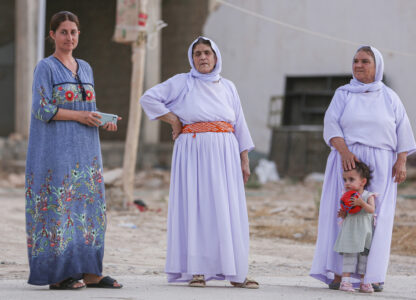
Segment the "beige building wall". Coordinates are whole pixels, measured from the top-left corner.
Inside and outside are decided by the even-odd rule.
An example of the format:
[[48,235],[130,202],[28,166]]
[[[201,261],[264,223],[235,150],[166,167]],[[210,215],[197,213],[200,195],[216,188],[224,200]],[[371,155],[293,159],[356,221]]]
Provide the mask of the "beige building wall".
[[[284,94],[286,76],[338,75],[351,73],[351,61],[357,46],[312,35],[266,21],[219,3],[213,7],[204,28],[204,34],[214,39],[220,48],[223,60],[223,70],[222,75],[235,83],[240,95],[248,124],[258,151],[268,153],[270,146],[271,132],[267,125],[270,97]],[[389,0],[298,0],[294,1],[280,0],[226,0],[232,4],[268,17],[316,32],[361,44],[370,44],[380,49],[384,57],[385,65],[385,75],[388,85],[398,93],[405,106],[415,132],[416,130],[416,102],[414,98],[414,69],[416,65],[416,1],[410,0],[393,1]],[[406,56],[385,49],[392,49],[402,52],[410,52],[414,56]]]

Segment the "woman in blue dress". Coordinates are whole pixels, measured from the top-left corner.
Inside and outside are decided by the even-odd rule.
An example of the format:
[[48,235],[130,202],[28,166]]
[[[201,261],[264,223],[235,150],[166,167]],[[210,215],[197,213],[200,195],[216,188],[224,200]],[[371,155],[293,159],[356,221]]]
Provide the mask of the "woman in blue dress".
[[[52,289],[77,289],[85,287],[98,287],[121,288],[122,286],[109,276],[102,277],[102,265],[106,224],[106,209],[100,145],[98,128],[100,115],[96,113],[96,106],[93,75],[90,65],[81,59],[75,59],[71,54],[78,44],[79,24],[77,16],[63,10],[52,17],[50,25],[50,38],[54,41],[55,51],[52,55],[40,61],[36,67],[34,73],[31,123],[26,166],[26,220],[27,242],[30,271],[28,283],[36,285],[48,285]],[[117,131],[117,126],[113,123],[108,123],[102,128],[109,131]]]

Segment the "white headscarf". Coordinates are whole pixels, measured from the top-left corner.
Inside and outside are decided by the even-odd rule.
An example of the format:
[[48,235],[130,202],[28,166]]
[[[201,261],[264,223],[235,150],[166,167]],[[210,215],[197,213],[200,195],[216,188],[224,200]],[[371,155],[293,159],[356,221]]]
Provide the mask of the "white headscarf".
[[[354,73],[352,79],[349,84],[340,87],[341,90],[345,90],[354,93],[358,93],[371,92],[379,90],[384,86],[384,83],[382,82],[384,69],[384,63],[383,58],[380,52],[376,48],[369,46],[366,47],[370,47],[374,54],[375,58],[375,65],[376,69],[374,82],[366,84],[359,81],[355,78]],[[357,49],[356,54],[362,47],[366,46],[362,46]]]
[[[191,68],[190,74],[192,77],[200,79],[206,81],[217,81],[221,78],[220,74],[222,66],[222,61],[220,52],[215,42],[210,39],[205,37],[199,36],[198,38],[193,41],[188,50],[188,57]],[[194,65],[192,51],[193,45],[201,38],[210,42],[211,46],[215,53],[217,58],[217,60],[216,64],[214,68],[210,73],[204,74],[198,72]]]

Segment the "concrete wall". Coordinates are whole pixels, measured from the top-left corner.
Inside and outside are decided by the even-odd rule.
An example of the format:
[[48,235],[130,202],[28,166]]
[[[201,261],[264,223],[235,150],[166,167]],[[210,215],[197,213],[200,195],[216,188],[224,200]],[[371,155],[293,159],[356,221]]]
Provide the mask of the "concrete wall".
[[[74,56],[86,60],[93,68],[95,80],[95,87],[97,95],[97,105],[101,111],[115,113],[123,117],[123,121],[119,123],[119,131],[115,133],[100,132],[103,142],[103,154],[106,158],[106,165],[111,167],[120,166],[122,159],[122,150],[126,132],[129,104],[131,68],[131,47],[113,42],[112,37],[114,31],[116,8],[116,0],[92,0],[86,1],[46,0],[46,25],[44,36],[48,36],[49,28],[49,21],[52,15],[58,11],[67,10],[74,12],[79,17],[81,25],[81,33],[78,47],[74,52]],[[186,52],[190,42],[197,36],[201,34],[208,12],[208,0],[153,0],[148,2],[149,16],[149,21],[161,19],[166,21],[170,25],[158,34],[155,48],[147,49],[145,78],[144,83],[146,89],[175,74],[188,71],[189,67]],[[15,9],[13,0],[5,0],[0,2],[0,60],[0,85],[2,92],[2,108],[0,112],[0,137],[5,137],[14,131],[14,85],[19,83],[14,81],[14,29]],[[143,115],[138,164],[145,167],[154,166],[169,166],[172,144],[169,126],[161,127],[159,122],[150,122]],[[13,148],[15,144],[3,141],[0,145],[0,160],[8,157],[10,153],[14,153]],[[45,56],[51,55],[54,50],[51,44],[45,40]],[[17,147],[16,153],[23,157],[25,153],[25,147]],[[162,65],[162,45],[164,44]],[[153,36],[152,43],[156,41]],[[166,144],[160,144],[161,140]]]
[[162,18],[168,25],[162,32],[162,80],[165,80],[179,73],[188,72],[190,68],[187,55],[187,51],[190,44],[195,38],[201,35],[208,13],[208,0],[162,0]]
[[[74,56],[85,60],[90,64],[94,72],[95,88],[97,99],[97,106],[102,112],[114,113],[123,117],[124,120],[118,124],[118,130],[117,134],[100,131],[101,139],[124,140],[126,134],[130,92],[131,62],[131,46],[120,44],[112,41],[115,26],[116,0],[108,0],[104,1],[100,0],[76,1],[58,0],[47,0],[45,37],[48,35],[50,18],[55,13],[63,10],[67,10],[74,13],[79,17],[81,34],[80,35],[78,47],[74,52]],[[54,52],[51,43],[46,42],[45,46],[45,56],[49,56]]]
[[5,0],[0,2],[0,89],[1,93],[0,100],[1,98],[0,121],[0,136],[5,136],[12,132],[14,128],[14,95],[15,84],[19,85],[19,82],[14,83],[14,55],[15,45],[14,41],[15,15],[15,5],[14,0]]
[[[163,81],[179,73],[189,72],[190,68],[187,55],[187,51],[190,44],[195,38],[202,34],[203,27],[205,23],[208,14],[209,0],[162,0],[162,19],[169,25],[162,30],[162,60],[161,79]],[[171,130],[170,125],[161,122],[159,141],[164,142],[172,143],[171,138]]]
[[[314,36],[281,26],[246,14],[224,5],[219,4],[211,13],[204,27],[204,33],[215,40],[221,51],[223,62],[223,70],[222,75],[235,83],[240,95],[248,124],[258,151],[268,153],[270,148],[271,132],[267,125],[269,102],[272,96],[284,94],[286,76],[298,76],[338,74],[344,75],[351,72],[351,62],[356,46]],[[295,1],[279,0],[258,0],[254,1],[236,0],[226,0],[231,3],[274,19],[325,34],[363,44],[373,45],[381,50],[385,61],[385,74],[389,84],[400,96],[406,108],[413,127],[416,132],[416,102],[414,98],[414,69],[416,62],[416,1],[410,0],[393,1],[387,0],[299,0]],[[382,49],[393,49],[405,52],[413,52],[415,56],[408,57],[390,52]]]

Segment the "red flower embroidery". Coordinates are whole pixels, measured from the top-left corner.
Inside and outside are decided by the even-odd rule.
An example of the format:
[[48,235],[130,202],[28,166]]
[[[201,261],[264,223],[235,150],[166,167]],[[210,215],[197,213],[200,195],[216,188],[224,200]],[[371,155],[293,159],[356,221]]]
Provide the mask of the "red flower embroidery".
[[56,103],[56,99],[53,99],[52,103],[53,101],[54,105]]
[[92,92],[88,90],[87,92],[86,90],[87,97],[87,101],[91,101],[93,98],[93,93]]
[[63,89],[60,85],[58,88],[59,91],[62,91]]
[[68,101],[72,101],[74,97],[74,93],[71,91],[67,91],[65,94],[65,96]]

